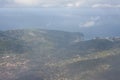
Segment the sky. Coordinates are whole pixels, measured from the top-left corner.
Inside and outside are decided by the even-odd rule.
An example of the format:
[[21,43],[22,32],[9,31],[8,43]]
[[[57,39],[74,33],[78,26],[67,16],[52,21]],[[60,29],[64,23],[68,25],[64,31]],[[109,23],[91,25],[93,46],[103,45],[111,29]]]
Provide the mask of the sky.
[[120,0],[77,0],[0,0],[0,30],[16,29],[27,28],[38,28],[49,29],[62,30],[76,32],[81,32],[85,34],[85,35],[89,37],[102,36],[120,36]]
[[107,8],[105,7],[110,8],[120,8],[120,0],[0,0],[0,7],[3,8],[14,8],[18,7],[16,8],[25,7],[23,8],[28,7],[72,7],[76,8],[80,7],[78,8],[83,7],[87,7],[91,8],[89,7],[96,8]]

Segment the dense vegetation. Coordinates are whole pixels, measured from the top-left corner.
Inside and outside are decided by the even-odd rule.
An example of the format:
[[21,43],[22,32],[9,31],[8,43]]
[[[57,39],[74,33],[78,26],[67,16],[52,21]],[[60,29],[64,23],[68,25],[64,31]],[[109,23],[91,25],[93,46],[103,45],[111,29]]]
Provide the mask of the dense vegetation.
[[39,29],[35,30],[36,29],[32,30],[17,30],[1,31],[0,34],[0,80],[118,80],[120,79],[119,75],[120,71],[119,69],[120,65],[120,40],[118,39],[109,39],[103,38],[101,39],[83,40],[84,36],[82,33],[74,32],[69,32],[50,30],[43,30]]

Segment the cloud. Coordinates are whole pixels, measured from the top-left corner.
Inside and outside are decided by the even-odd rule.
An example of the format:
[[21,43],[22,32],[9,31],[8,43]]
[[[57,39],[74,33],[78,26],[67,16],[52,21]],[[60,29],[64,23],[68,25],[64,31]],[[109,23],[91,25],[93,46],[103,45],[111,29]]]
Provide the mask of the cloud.
[[86,2],[82,0],[79,1],[76,1],[69,3],[66,4],[66,7],[80,7]]
[[22,5],[29,6],[38,5],[39,1],[40,0],[14,0],[14,4]]
[[65,5],[68,7],[74,7],[74,4],[73,3],[69,3]]
[[75,2],[75,7],[79,7],[83,5],[85,2],[86,1],[81,1],[83,0]]
[[0,7],[4,7],[2,8],[6,7],[9,8],[7,7],[11,8],[24,7],[31,7],[29,8],[34,7],[48,7],[52,5],[54,5],[52,6],[56,5],[55,1],[53,0],[49,1],[51,0],[0,0]]
[[83,6],[83,4],[87,1],[85,0],[0,0],[0,7],[35,7],[33,6],[38,7],[79,7]]
[[25,7],[38,6],[40,4],[40,0],[0,0],[0,7],[5,8],[14,8],[21,7]]
[[116,5],[108,4],[95,4],[91,7],[94,8],[120,8],[120,4]]
[[86,22],[81,26],[86,27],[93,27],[95,25],[95,21],[89,21],[87,22]]
[[[9,7],[9,8],[13,7],[17,8],[18,7],[64,7],[77,8],[81,7],[82,9],[84,7],[91,8],[91,5],[93,8],[100,7],[112,7],[110,8],[115,7],[120,7],[119,3],[120,5],[120,0],[115,1],[113,0],[0,0],[0,7]],[[114,5],[114,4],[118,4],[119,5]]]
[[91,17],[90,20],[89,20],[85,22],[80,24],[79,26],[81,27],[85,27],[90,28],[88,27],[93,27],[97,24],[100,19],[100,16],[95,16],[97,17]]

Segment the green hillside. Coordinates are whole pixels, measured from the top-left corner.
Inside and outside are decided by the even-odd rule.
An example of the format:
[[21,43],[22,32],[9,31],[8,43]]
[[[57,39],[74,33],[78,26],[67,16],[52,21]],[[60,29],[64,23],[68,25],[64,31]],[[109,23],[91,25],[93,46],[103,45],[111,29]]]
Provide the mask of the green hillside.
[[120,79],[119,75],[120,71],[119,69],[120,65],[120,40],[118,39],[108,39],[104,38],[100,39],[84,40],[84,36],[82,33],[74,32],[57,31],[53,30],[31,29],[28,29],[24,30],[18,30],[0,31],[0,80],[118,80]]

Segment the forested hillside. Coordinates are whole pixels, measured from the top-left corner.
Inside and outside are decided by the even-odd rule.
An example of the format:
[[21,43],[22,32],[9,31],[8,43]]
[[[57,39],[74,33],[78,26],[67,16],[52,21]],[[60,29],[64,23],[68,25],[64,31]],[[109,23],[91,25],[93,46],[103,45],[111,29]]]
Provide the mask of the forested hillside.
[[120,62],[120,40],[117,38],[108,39],[108,38],[85,40],[84,41],[84,36],[82,33],[76,32],[70,32],[51,30],[33,29],[27,29],[23,30],[16,30],[0,31],[0,80],[117,80],[120,78],[119,76],[120,70],[119,72]]

